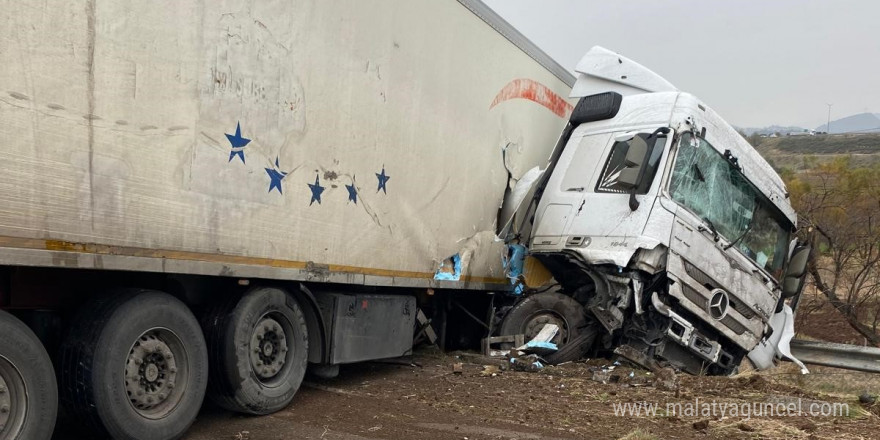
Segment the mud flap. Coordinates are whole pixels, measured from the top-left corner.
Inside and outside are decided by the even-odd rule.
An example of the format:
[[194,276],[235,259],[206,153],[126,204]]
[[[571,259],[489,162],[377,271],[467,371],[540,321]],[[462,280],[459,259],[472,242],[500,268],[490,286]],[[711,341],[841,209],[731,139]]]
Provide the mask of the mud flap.
[[794,335],[794,318],[792,310],[788,305],[784,305],[783,310],[773,315],[770,320],[770,325],[773,330],[773,332],[769,338],[760,342],[747,356],[755,365],[760,370],[771,368],[775,366],[774,362],[774,358],[784,356],[800,367],[802,374],[808,374],[809,371],[804,364],[793,356],[790,350],[790,342]]

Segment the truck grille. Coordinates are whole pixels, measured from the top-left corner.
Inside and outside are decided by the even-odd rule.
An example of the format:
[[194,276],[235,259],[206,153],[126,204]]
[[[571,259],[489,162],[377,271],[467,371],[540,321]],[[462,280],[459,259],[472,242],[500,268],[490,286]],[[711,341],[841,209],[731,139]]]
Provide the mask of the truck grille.
[[682,283],[682,291],[685,297],[690,301],[695,304],[702,309],[706,308],[707,303],[707,299],[701,294],[697,291],[686,284]]
[[[682,259],[687,274],[699,283],[711,289],[716,288],[724,288],[722,285],[705,273],[686,260]],[[755,312],[734,294],[728,291],[730,302],[730,306],[745,317],[747,319],[751,319],[755,317]]]
[[738,335],[742,335],[747,330],[746,327],[741,324],[737,321],[732,317],[732,316],[728,315],[723,318],[720,321]]
[[[687,299],[702,309],[705,309],[707,304],[707,299],[699,292],[686,284],[682,283],[681,288],[682,288],[682,292]],[[738,335],[742,335],[748,329],[731,316],[727,315],[719,321]]]

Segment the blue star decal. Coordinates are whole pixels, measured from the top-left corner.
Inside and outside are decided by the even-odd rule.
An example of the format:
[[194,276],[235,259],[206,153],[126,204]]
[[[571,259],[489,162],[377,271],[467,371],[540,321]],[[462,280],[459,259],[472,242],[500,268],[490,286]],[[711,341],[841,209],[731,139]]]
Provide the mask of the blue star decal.
[[353,176],[351,185],[345,185],[345,186],[348,191],[348,200],[353,202],[357,205],[357,190],[355,186],[354,177],[355,176]]
[[312,194],[311,197],[310,206],[316,201],[321,205],[321,195],[325,188],[320,186],[319,179],[318,175],[316,174],[315,184],[308,184]]
[[283,194],[281,183],[288,173],[279,170],[280,167],[278,158],[276,156],[275,168],[264,168],[270,178],[270,184],[268,192],[270,192],[274,189],[278,188],[277,189],[280,194]]
[[237,123],[236,131],[234,135],[225,134],[232,146],[232,150],[230,151],[229,162],[236,156],[240,157],[241,161],[245,164],[245,158],[243,148],[252,140],[242,137],[241,134],[240,123]]
[[383,165],[383,167],[381,173],[375,173],[378,179],[378,187],[377,192],[381,190],[382,191],[386,194],[387,194],[386,184],[390,177],[385,174],[385,170]]

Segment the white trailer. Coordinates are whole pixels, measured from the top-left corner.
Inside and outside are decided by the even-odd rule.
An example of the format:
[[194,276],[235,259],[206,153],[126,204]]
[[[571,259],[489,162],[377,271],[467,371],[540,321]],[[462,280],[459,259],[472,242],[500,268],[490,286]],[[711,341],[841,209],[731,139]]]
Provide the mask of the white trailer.
[[503,282],[498,254],[504,243],[493,243],[498,205],[508,185],[533,166],[543,166],[572,106],[566,99],[574,77],[535,49],[525,52],[507,38],[522,40],[479,2],[326,2],[238,1],[135,4],[85,1],[47,10],[18,2],[6,5],[1,76],[4,135],[0,208],[0,244],[11,250],[2,256],[4,263],[303,280],[428,287],[441,260],[460,252],[465,262],[461,281]]
[[84,0],[51,5],[4,1],[0,34],[0,307],[17,315],[1,314],[0,386],[14,391],[0,395],[0,440],[49,438],[55,422],[56,384],[46,352],[19,318],[38,333],[58,366],[61,401],[94,431],[117,438],[162,439],[179,437],[194,419],[206,390],[226,408],[261,415],[289,404],[309,363],[317,368],[403,354],[411,348],[417,296],[426,308],[446,291],[509,289],[501,263],[506,244],[495,239],[498,211],[506,191],[529,169],[545,163],[573,105],[566,97],[575,78],[478,1],[221,1],[133,2]]

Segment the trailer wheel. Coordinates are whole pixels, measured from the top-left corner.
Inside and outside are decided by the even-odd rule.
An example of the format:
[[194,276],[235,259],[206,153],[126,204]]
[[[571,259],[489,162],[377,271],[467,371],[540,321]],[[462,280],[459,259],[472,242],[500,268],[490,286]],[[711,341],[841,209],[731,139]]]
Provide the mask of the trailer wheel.
[[0,310],[0,440],[48,439],[52,436],[56,419],[58,404],[58,394],[54,370],[50,359],[41,342],[26,325],[10,314]]
[[584,340],[580,335],[592,332],[592,322],[588,318],[588,313],[585,307],[569,296],[554,292],[546,292],[527,297],[519,301],[508,313],[501,324],[500,335],[507,335],[524,334],[526,342],[536,336],[545,324],[555,324],[559,326],[559,331],[552,341],[559,347],[559,356],[554,357],[555,363],[579,359],[589,348],[565,349],[569,343],[583,344]]
[[308,341],[305,317],[297,301],[285,291],[275,288],[255,288],[241,297],[235,297],[208,312],[201,321],[207,338],[212,372],[210,378],[208,396],[220,406],[231,411],[257,415],[273,413],[284,408],[290,403],[301,384],[306,371],[308,358]]
[[100,298],[85,305],[74,321],[62,348],[61,376],[63,401],[67,410],[99,435],[120,439],[157,440],[174,439],[182,436],[195,419],[203,401],[208,378],[206,345],[198,322],[185,304],[172,296],[161,292],[145,290],[126,290]]

